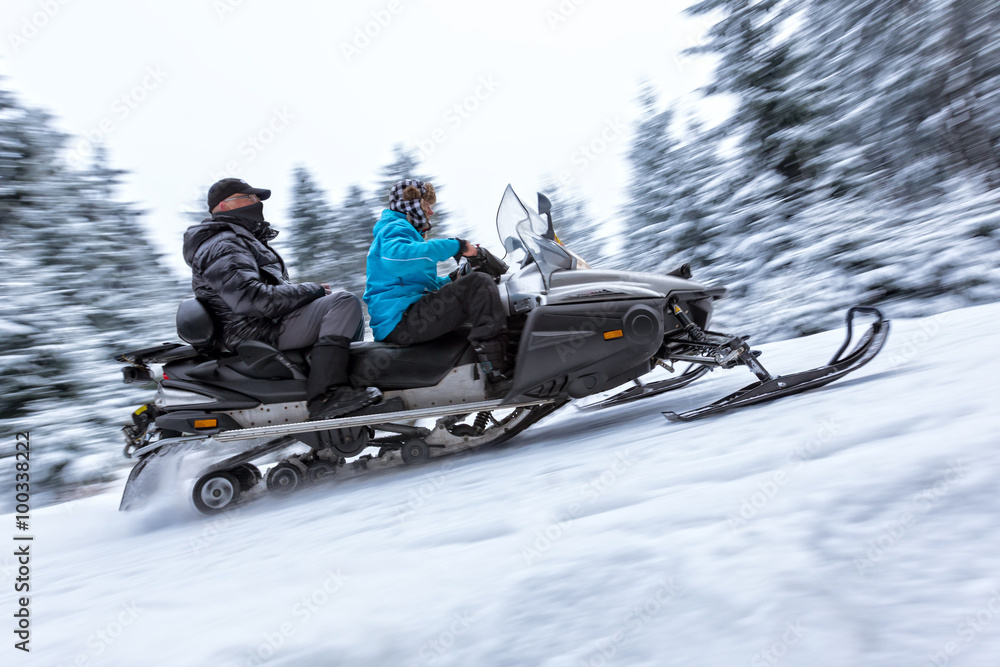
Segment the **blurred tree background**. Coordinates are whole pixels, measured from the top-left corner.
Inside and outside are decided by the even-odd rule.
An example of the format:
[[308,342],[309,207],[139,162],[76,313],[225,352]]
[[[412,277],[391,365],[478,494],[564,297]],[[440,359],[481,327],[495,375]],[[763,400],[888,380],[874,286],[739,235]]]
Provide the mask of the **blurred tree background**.
[[[336,288],[345,289],[361,297],[365,290],[366,256],[373,237],[373,227],[387,206],[389,190],[401,178],[414,178],[432,183],[439,197],[444,187],[437,178],[424,174],[415,153],[396,145],[392,161],[381,169],[374,191],[369,192],[357,184],[348,186],[342,201],[336,207],[329,204],[330,194],[319,186],[311,172],[304,166],[296,167],[293,174],[293,203],[288,215],[291,231],[288,235],[289,265],[293,280],[325,282]],[[433,235],[437,237],[464,237],[468,235],[450,224],[451,215],[440,202],[434,206]]]
[[[714,20],[705,42],[691,52],[714,57],[717,67],[703,97],[724,96],[733,103],[734,114],[719,126],[706,126],[675,106],[660,104],[660,93],[648,85],[637,91],[640,110],[627,153],[631,176],[622,220],[595,221],[582,194],[553,182],[542,186],[552,200],[556,229],[567,245],[595,266],[664,272],[690,261],[697,280],[729,286],[732,297],[720,302],[717,327],[755,335],[756,340],[802,335],[839,326],[847,306],[875,304],[894,317],[919,316],[1000,298],[1000,4],[962,0],[701,0],[687,11]],[[115,200],[120,175],[98,149],[90,166],[71,168],[64,159],[66,141],[43,111],[24,107],[0,86],[0,268],[4,293],[0,305],[0,424],[4,433],[30,429],[34,438],[33,482],[57,495],[121,473],[117,432],[130,409],[149,396],[121,383],[114,353],[175,338],[173,310],[190,288],[172,277],[151,247],[137,206]],[[292,172],[293,201],[282,246],[295,280],[320,280],[362,294],[367,246],[392,182],[405,176],[430,180],[441,193],[444,184],[424,172],[414,153],[397,145],[390,161],[371,179],[373,190],[346,183],[339,199],[331,198],[304,164]],[[435,236],[470,236],[437,207]],[[5,466],[1,486],[9,485],[11,466]],[[11,456],[9,438],[0,451]]]
[[[142,212],[133,205],[115,200],[121,172],[108,167],[102,150],[96,150],[91,164],[79,169],[69,169],[63,155],[67,138],[54,129],[47,113],[22,106],[7,92],[0,90],[0,282],[4,288],[0,306],[0,430],[6,434],[30,430],[33,445],[31,475],[33,500],[44,501],[42,492],[70,494],[89,485],[109,481],[124,460],[119,453],[116,434],[135,402],[135,390],[124,385],[114,355],[137,345],[174,339],[173,312],[184,291],[153,250],[141,221]],[[3,487],[13,482],[14,465],[3,465]],[[12,438],[4,438],[2,457],[13,457]]]
[[692,261],[696,278],[728,285],[733,298],[720,302],[719,319],[728,327],[774,338],[806,334],[834,327],[851,304],[879,305],[891,316],[915,316],[1000,299],[1000,4],[959,0],[880,2],[876,0],[704,0],[689,7],[689,13],[717,18],[705,44],[691,51],[716,56],[718,64],[704,95],[726,95],[736,103],[733,116],[717,128],[678,127],[673,109],[659,109],[655,91],[644,89],[639,100],[645,112],[637,124],[629,155],[632,171],[626,247],[646,249],[617,258],[615,264],[659,271]]

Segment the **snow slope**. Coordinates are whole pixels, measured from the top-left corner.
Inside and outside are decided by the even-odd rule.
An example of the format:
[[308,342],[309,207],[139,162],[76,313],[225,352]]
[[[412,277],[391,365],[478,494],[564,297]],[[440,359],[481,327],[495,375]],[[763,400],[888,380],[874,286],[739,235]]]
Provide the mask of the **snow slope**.
[[[592,414],[567,407],[502,448],[303,492],[287,500],[268,499],[216,518],[199,517],[182,502],[139,514],[117,513],[118,491],[42,510],[33,514],[32,653],[15,651],[10,633],[2,652],[5,665],[498,665],[997,665],[1000,661],[1000,517],[997,390],[1000,304],[954,311],[922,320],[897,321],[883,354],[857,373],[824,389],[692,424],[670,425],[659,411],[700,406],[751,380],[744,369],[716,373],[682,392]],[[841,342],[841,330],[761,347],[771,372],[791,372],[824,363]],[[0,610],[11,619],[13,558],[1,557]]]

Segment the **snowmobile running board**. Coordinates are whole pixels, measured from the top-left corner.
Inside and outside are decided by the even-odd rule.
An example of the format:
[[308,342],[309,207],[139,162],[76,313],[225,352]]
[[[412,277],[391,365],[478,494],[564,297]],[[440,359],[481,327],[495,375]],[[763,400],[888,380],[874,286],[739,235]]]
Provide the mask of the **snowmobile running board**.
[[[525,407],[553,403],[553,399],[525,403],[503,404],[501,400],[484,401],[462,404],[455,404],[401,411],[380,413],[375,412],[326,420],[301,422],[292,424],[229,430],[210,435],[193,435],[162,439],[151,443],[134,451],[130,457],[140,458],[165,446],[211,439],[220,442],[231,442],[345,428],[370,425],[374,426],[391,423],[501,409]],[[378,408],[380,404],[376,404],[368,409]]]
[[[726,411],[799,393],[826,385],[858,369],[877,355],[886,341],[890,327],[890,321],[885,319],[880,311],[874,308],[857,306],[849,309],[846,317],[847,337],[844,343],[827,365],[786,376],[771,377],[760,367],[763,376],[760,380],[708,405],[683,413],[663,412],[664,417],[673,422],[685,422]],[[874,314],[877,320],[864,335],[851,353],[841,359],[852,338],[853,319],[856,313]]]
[[525,403],[504,404],[500,399],[470,403],[462,403],[393,412],[363,414],[332,419],[262,427],[228,430],[209,436],[220,442],[225,442],[275,437],[279,436],[360,426],[384,424],[460,414],[467,414],[498,409],[511,409],[549,403],[553,400],[542,400]]
[[647,398],[684,387],[693,382],[712,370],[710,366],[702,364],[693,364],[680,376],[646,384],[642,384],[635,380],[636,385],[609,398],[596,403],[579,407],[580,412],[594,411]]

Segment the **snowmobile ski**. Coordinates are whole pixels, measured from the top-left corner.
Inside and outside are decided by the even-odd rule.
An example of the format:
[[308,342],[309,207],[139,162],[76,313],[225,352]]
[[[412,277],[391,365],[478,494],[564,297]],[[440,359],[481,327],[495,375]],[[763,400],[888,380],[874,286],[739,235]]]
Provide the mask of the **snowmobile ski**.
[[[847,315],[847,339],[827,365],[786,376],[771,377],[758,362],[748,364],[760,380],[706,406],[682,413],[663,412],[664,417],[673,422],[685,422],[739,408],[799,393],[826,385],[858,369],[877,355],[886,341],[891,324],[878,309],[858,306],[850,308]],[[854,316],[859,313],[874,315],[877,319],[866,332],[852,351],[847,356],[841,356],[851,343]]]

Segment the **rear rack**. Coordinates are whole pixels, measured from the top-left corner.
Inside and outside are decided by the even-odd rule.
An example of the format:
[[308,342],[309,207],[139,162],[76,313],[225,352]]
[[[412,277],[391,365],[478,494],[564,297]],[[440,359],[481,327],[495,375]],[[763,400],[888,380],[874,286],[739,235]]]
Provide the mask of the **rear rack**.
[[134,365],[143,366],[149,363],[164,363],[196,357],[200,355],[192,346],[174,342],[160,344],[160,345],[122,353],[113,358],[120,363],[129,363]]

